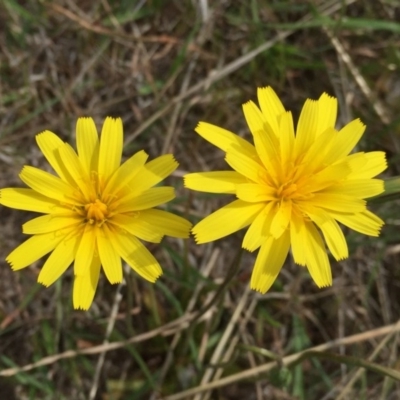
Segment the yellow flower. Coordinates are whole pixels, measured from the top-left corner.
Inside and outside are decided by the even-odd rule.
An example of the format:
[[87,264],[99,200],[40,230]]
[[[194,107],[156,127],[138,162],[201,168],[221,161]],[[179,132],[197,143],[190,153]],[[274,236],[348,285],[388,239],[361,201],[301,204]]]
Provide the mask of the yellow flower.
[[244,237],[242,247],[250,251],[260,248],[251,279],[251,288],[264,293],[270,288],[277,276],[291,247],[294,260],[299,265],[306,266],[318,287],[324,287],[332,284],[331,270],[323,238],[335,259],[340,260],[348,257],[347,243],[338,222],[354,230],[370,236],[378,236],[383,221],[366,209],[366,199],[384,192],[383,180],[371,179],[386,168],[385,154],[381,152],[360,152],[349,155],[363,134],[365,126],[357,119],[349,123],[340,130],[336,131],[337,100],[324,93],[317,101],[308,99],[303,106],[295,132],[291,113],[285,110],[281,102],[271,87],[257,89],[260,109],[251,101],[243,105],[244,114],[254,140],[254,145],[229,131],[201,121],[196,130],[198,134],[225,152],[225,160],[235,171],[220,171],[189,174],[185,176],[185,184],[188,188],[206,192],[235,194],[237,199],[207,217],[196,225],[193,230],[197,243],[209,242],[223,237],[250,225]]
[[191,224],[184,219],[168,212],[152,208],[175,198],[173,187],[153,187],[174,171],[178,164],[171,155],[165,155],[146,163],[148,156],[144,151],[139,151],[121,165],[123,142],[122,119],[107,118],[104,123],[100,141],[94,122],[91,118],[79,118],[76,127],[77,152],[52,132],[46,131],[36,136],[37,143],[47,160],[59,177],[31,166],[25,166],[20,174],[21,180],[31,188],[9,188],[0,190],[0,204],[13,208],[47,214],[33,219],[23,225],[23,233],[34,235],[10,253],[6,259],[14,271],[24,268],[48,253],[52,252],[44,264],[37,281],[48,287],[58,279],[74,260],[74,279],[73,300],[74,308],[87,310],[92,303],[97,286],[101,265],[108,280],[112,283],[122,282],[122,271],[121,258],[146,280],[153,282],[162,274],[161,267],[154,257],[138,239],[156,243],[165,235],[183,238],[188,237]]

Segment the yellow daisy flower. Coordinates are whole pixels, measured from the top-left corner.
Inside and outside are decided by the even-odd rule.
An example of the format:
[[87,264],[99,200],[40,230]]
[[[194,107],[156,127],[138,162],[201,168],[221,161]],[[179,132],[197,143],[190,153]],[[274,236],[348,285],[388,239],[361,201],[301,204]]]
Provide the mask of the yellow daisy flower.
[[47,287],[57,280],[73,261],[74,262],[73,308],[87,310],[92,303],[97,286],[101,265],[110,283],[122,282],[122,271],[121,258],[146,280],[153,282],[163,273],[159,263],[138,239],[156,243],[165,235],[182,238],[188,237],[191,224],[185,219],[153,207],[172,200],[175,196],[173,187],[154,187],[179,166],[172,155],[164,155],[146,163],[148,156],[144,151],[139,151],[121,165],[123,142],[122,120],[108,117],[104,122],[100,141],[93,118],[78,118],[76,132],[77,152],[52,132],[46,131],[36,136],[37,144],[58,176],[30,166],[25,166],[20,173],[20,179],[31,188],[8,188],[0,190],[0,204],[13,208],[47,214],[33,219],[23,225],[23,233],[34,235],[10,253],[6,259],[14,271],[22,269],[52,251],[38,277],[38,281]]
[[273,88],[258,88],[259,107],[251,101],[243,105],[244,114],[254,140],[254,145],[231,132],[205,122],[200,122],[196,130],[199,135],[225,152],[225,160],[235,171],[220,171],[189,174],[185,176],[185,186],[191,189],[213,193],[228,193],[236,195],[237,199],[202,220],[192,230],[198,244],[218,239],[249,226],[241,246],[250,251],[260,248],[251,278],[251,288],[264,293],[269,289],[275,280],[291,247],[295,263],[306,266],[318,287],[324,287],[332,284],[331,270],[323,238],[335,259],[340,260],[348,257],[347,243],[338,222],[354,230],[370,236],[378,236],[383,221],[367,209],[365,199],[384,192],[384,185],[382,180],[372,178],[386,169],[385,153],[381,152],[360,152],[349,154],[363,135],[365,127],[357,118],[338,131],[335,127],[337,112],[337,100],[324,93],[317,101],[308,99],[304,105],[295,131],[291,113],[286,111]]

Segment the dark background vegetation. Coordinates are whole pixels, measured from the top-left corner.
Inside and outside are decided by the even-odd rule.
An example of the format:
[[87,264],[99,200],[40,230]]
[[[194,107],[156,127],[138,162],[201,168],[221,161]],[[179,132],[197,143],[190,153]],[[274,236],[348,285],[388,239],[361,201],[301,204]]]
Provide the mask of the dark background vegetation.
[[[357,151],[386,150],[389,164],[385,177],[399,175],[400,133],[400,7],[397,0],[336,1],[256,0],[149,0],[145,1],[1,0],[0,11],[0,187],[21,187],[18,173],[24,164],[49,168],[35,143],[35,135],[48,128],[73,145],[77,117],[93,116],[99,128],[106,116],[122,116],[126,140],[125,157],[142,148],[153,157],[172,151],[181,165],[168,182],[176,187],[177,199],[167,208],[195,222],[228,201],[228,197],[184,191],[181,177],[185,172],[225,168],[222,153],[195,134],[194,129],[200,119],[250,137],[241,110],[241,104],[256,97],[256,87],[271,85],[296,118],[306,98],[318,98],[323,91],[339,98],[339,127],[358,116],[368,127]],[[43,260],[22,271],[12,272],[3,258],[24,239],[20,225],[32,217],[29,213],[1,208],[0,323],[0,399],[191,399],[195,400],[218,399],[400,399],[400,385],[380,370],[362,369],[345,356],[399,371],[400,266],[398,201],[370,206],[387,222],[379,239],[346,232],[352,257],[340,263],[332,262],[334,286],[319,291],[306,271],[288,259],[276,283],[265,296],[247,290],[255,255],[239,251],[243,231],[208,245],[196,246],[192,238],[186,241],[165,239],[160,246],[149,245],[165,271],[157,285],[150,285],[129,272],[123,285],[111,286],[102,275],[94,303],[88,312],[73,311],[71,270],[48,290],[35,283]],[[327,359],[311,354],[291,365],[300,351],[316,346],[345,358]],[[257,375],[258,365],[267,366]],[[212,381],[215,389],[206,391]]]

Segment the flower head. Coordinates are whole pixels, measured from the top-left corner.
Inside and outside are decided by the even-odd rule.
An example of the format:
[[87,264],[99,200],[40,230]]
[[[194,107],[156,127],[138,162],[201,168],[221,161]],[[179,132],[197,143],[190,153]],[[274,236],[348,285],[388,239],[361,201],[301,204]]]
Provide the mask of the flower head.
[[228,193],[236,195],[237,199],[207,217],[192,229],[198,244],[218,239],[249,226],[241,246],[250,251],[260,248],[251,279],[251,287],[264,294],[274,282],[291,248],[295,263],[306,266],[318,287],[332,285],[331,271],[324,240],[333,257],[338,260],[348,257],[347,243],[338,222],[366,235],[378,236],[383,221],[366,209],[366,199],[384,192],[383,180],[371,179],[386,168],[385,154],[381,152],[360,152],[349,154],[363,135],[365,126],[357,119],[349,123],[340,130],[336,130],[337,100],[324,93],[317,101],[308,99],[303,106],[295,132],[291,113],[286,111],[272,88],[258,88],[259,107],[251,101],[243,105],[244,114],[253,137],[254,145],[229,131],[201,121],[196,129],[198,134],[225,152],[225,160],[234,170],[187,174],[185,178],[186,187],[200,191],[215,193]]
[[165,211],[152,208],[175,198],[174,189],[170,187],[153,187],[175,170],[178,164],[171,155],[164,155],[146,163],[148,156],[144,151],[139,151],[121,165],[123,142],[122,119],[107,118],[104,123],[100,140],[93,120],[89,118],[79,118],[76,130],[77,152],[52,132],[46,131],[36,136],[37,144],[58,176],[30,166],[25,166],[20,174],[21,180],[31,188],[9,188],[0,190],[0,204],[13,208],[47,214],[33,219],[23,225],[23,233],[34,235],[10,253],[6,259],[14,270],[19,270],[51,252],[39,274],[38,281],[46,286],[52,285],[74,261],[74,279],[73,300],[74,308],[88,309],[93,301],[101,265],[110,283],[122,282],[122,271],[121,258],[146,280],[153,282],[162,274],[161,267],[154,257],[138,239],[156,243],[165,235],[183,238],[188,237],[191,224],[184,219]]

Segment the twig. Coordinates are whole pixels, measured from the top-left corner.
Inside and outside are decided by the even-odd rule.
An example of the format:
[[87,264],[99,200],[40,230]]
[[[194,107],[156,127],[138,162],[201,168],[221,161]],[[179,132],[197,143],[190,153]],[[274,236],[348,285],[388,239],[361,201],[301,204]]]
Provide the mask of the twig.
[[[310,351],[319,352],[325,351],[332,348],[343,345],[348,345],[372,339],[381,336],[400,331],[400,323],[396,323],[390,325],[347,337],[331,341],[291,355],[282,358],[282,366],[286,366],[300,359],[305,353]],[[226,386],[249,378],[253,378],[262,373],[265,373],[270,371],[277,366],[277,362],[273,361],[248,370],[233,374],[216,381],[201,385],[164,398],[164,400],[180,400],[199,393]]]
[[389,114],[384,105],[379,99],[374,96],[371,90],[366,81],[357,68],[354,64],[350,56],[337,38],[333,34],[329,29],[325,28],[323,29],[331,41],[332,44],[335,48],[339,56],[346,65],[353,76],[356,82],[365,96],[372,105],[376,113],[384,124],[386,125],[390,123],[390,119]]
[[[105,336],[103,344],[109,344],[109,338],[113,330],[118,312],[120,303],[122,299],[121,289],[126,284],[123,282],[118,285],[116,292],[112,309],[110,315],[106,330]],[[94,400],[96,396],[98,388],[98,385],[102,368],[104,364],[106,352],[105,351],[100,354],[97,363],[92,385],[89,395],[89,400]]]
[[80,350],[70,350],[50,356],[45,357],[36,362],[20,367],[16,367],[5,369],[0,372],[0,376],[12,376],[22,372],[29,371],[39,367],[52,364],[61,360],[76,357],[82,355],[92,355],[119,349],[131,344],[143,342],[153,338],[159,335],[165,336],[169,336],[187,328],[196,321],[198,322],[202,321],[202,318],[195,320],[199,313],[193,312],[185,315],[148,332],[137,335],[125,340],[91,347]]

